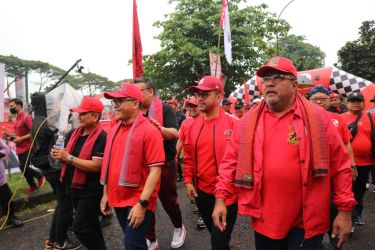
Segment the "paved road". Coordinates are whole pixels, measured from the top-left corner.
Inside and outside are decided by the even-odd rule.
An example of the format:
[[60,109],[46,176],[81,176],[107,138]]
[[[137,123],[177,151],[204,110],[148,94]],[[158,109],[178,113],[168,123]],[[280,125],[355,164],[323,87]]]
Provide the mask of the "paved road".
[[[24,227],[16,229],[7,229],[0,232],[0,250],[7,250],[14,249],[26,250],[42,249],[42,243],[47,237],[50,224],[51,216],[26,223]],[[342,249],[365,250],[370,250],[375,249],[375,194],[371,189],[366,193],[365,200],[364,218],[366,225],[357,228],[349,243]],[[183,184],[179,184],[178,189],[183,216],[183,220],[188,232],[185,245],[179,249],[186,250],[206,250],[210,249],[209,233],[205,230],[200,230],[196,229],[195,224],[197,217],[192,211],[194,206],[188,201],[184,192]],[[249,223],[249,219],[244,217],[239,217],[235,226],[231,242],[232,250],[243,250],[254,249],[253,234]],[[173,228],[168,217],[160,206],[157,215],[157,235],[160,249],[170,249],[170,243],[172,238]],[[108,249],[111,250],[123,249],[123,238],[121,229],[118,224],[116,218],[114,218],[111,225],[103,229]],[[23,218],[24,220],[45,214],[45,211],[39,212],[27,215]],[[325,238],[324,249],[331,249]]]

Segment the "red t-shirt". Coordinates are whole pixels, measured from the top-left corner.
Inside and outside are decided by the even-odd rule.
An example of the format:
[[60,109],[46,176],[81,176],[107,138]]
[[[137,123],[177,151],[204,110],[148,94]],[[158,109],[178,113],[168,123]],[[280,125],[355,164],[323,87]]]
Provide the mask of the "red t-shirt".
[[180,138],[183,142],[184,141],[187,135],[186,132],[187,134],[188,129],[191,125],[193,123],[194,119],[190,117],[187,117],[181,124],[178,134],[179,140]]
[[[30,133],[30,130],[32,126],[32,117],[24,112],[18,114],[15,121],[14,126],[16,136],[20,136],[20,137]],[[30,147],[32,142],[30,137],[28,139],[16,144],[16,155],[21,154],[29,150]]]
[[298,140],[292,122],[294,115],[294,108],[281,117],[277,117],[274,113],[269,110],[265,112],[264,121],[263,163],[263,169],[261,195],[263,207],[261,220],[253,218],[252,223],[254,230],[273,239],[284,239],[292,227],[303,228],[302,207],[302,173],[301,171]]
[[204,192],[208,193],[213,194],[215,189],[216,178],[218,171],[216,168],[214,149],[213,145],[214,139],[213,137],[214,133],[214,126],[216,119],[204,120],[204,124],[197,141],[196,147],[197,163],[197,187]]
[[331,120],[340,136],[342,139],[345,145],[350,142],[350,140],[352,137],[347,127],[347,125],[344,121],[341,115],[336,113],[328,112],[327,111],[329,119]]
[[[364,112],[361,118],[358,123],[358,131],[351,144],[353,149],[356,165],[360,166],[364,166],[375,165],[375,159],[371,153],[372,146],[371,137],[371,127],[368,115]],[[355,121],[357,117],[357,115],[347,113],[340,114],[347,125]],[[375,116],[372,114],[373,121],[375,121]]]
[[[122,125],[114,138],[109,168],[108,181],[108,204],[112,207],[118,207],[135,206],[139,200],[144,188],[145,183],[150,171],[149,166],[162,166],[165,160],[163,142],[161,134],[154,126],[150,126],[145,132],[144,139],[143,166],[141,174],[142,175],[141,184],[139,187],[127,187],[118,185],[121,168],[121,162],[122,162],[126,146],[127,138],[132,124]],[[157,197],[160,186],[160,180],[149,200],[149,204],[147,210],[155,211],[156,207]]]

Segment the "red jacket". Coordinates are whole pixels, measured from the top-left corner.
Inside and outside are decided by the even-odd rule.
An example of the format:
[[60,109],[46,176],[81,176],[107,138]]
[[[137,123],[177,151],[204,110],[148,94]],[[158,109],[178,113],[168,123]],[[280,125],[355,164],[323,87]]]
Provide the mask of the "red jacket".
[[[231,115],[226,113],[221,108],[219,116],[214,125],[214,130],[212,131],[214,140],[213,142],[207,142],[207,144],[212,145],[212,149],[214,152],[216,166],[211,166],[217,168],[217,175],[215,176],[204,176],[207,178],[211,178],[216,181],[216,177],[221,173],[220,164],[222,160],[227,143],[233,137],[233,132],[236,128],[238,123],[238,119]],[[201,130],[203,126],[204,118],[203,114],[194,120],[190,127],[184,142],[184,183],[192,183],[197,188],[197,174],[196,144]],[[235,193],[226,201],[226,205],[230,205],[237,202],[237,192],[233,192]]]
[[[313,177],[309,170],[310,160],[310,153],[306,144],[310,141],[305,132],[305,128],[302,119],[298,116],[293,121],[293,126],[297,135],[301,135],[301,141],[299,149],[301,159],[300,163],[302,176],[302,190],[296,190],[296,192],[302,192],[303,202],[303,221],[305,233],[305,239],[327,232],[329,228],[329,221],[331,194],[331,186],[334,194],[333,201],[339,211],[351,211],[356,203],[352,191],[352,183],[351,162],[344,146],[333,124],[325,111],[321,109],[322,115],[325,122],[325,132],[329,145],[329,156],[330,164],[327,175],[322,177]],[[221,172],[216,185],[215,196],[226,199],[230,198],[237,190],[234,184],[239,144],[239,131],[236,130],[232,139],[227,145],[224,157],[220,166]],[[240,188],[238,192],[238,213],[242,215],[249,216],[260,219],[262,216],[262,171],[258,170],[263,166],[254,166],[254,185],[252,189]],[[262,155],[262,147],[258,145],[254,145],[254,155]],[[290,194],[290,201],[293,202],[293,194]],[[242,118],[239,123],[245,122],[247,119]]]

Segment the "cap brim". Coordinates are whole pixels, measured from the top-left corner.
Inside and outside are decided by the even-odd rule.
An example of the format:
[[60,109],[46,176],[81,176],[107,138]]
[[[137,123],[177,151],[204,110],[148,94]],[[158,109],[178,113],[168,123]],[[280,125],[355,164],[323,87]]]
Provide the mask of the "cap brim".
[[121,98],[128,97],[124,95],[117,92],[106,92],[105,94],[104,92],[104,97],[107,99]]
[[89,110],[79,107],[75,108],[69,110],[72,112],[81,113],[91,112]]
[[364,101],[364,99],[363,98],[359,98],[355,97],[353,98],[348,98],[347,101],[351,101],[355,100]]
[[286,73],[294,75],[296,77],[298,77],[293,74],[293,73],[288,71],[282,70],[278,68],[270,66],[262,66],[261,69],[260,67],[256,73],[257,76],[260,77],[264,77],[266,72],[271,69]]
[[188,88],[188,91],[194,93],[200,91],[214,91],[217,89],[213,89],[205,86],[201,86],[197,85],[199,86],[192,86]]

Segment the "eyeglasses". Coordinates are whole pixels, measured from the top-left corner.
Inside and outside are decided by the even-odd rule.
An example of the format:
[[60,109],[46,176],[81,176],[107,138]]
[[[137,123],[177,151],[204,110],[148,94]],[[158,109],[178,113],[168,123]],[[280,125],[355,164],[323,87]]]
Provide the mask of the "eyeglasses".
[[115,106],[119,106],[124,102],[135,101],[134,99],[128,98],[115,98],[117,99],[113,99],[111,102],[112,105]]
[[211,95],[211,93],[215,93],[216,92],[208,91],[203,91],[195,93],[195,97],[197,98],[201,98],[200,97],[204,99]]
[[293,81],[297,80],[295,78],[287,75],[275,74],[275,75],[263,77],[261,81],[262,83],[263,84],[267,82],[271,81],[275,83],[279,83],[285,80],[289,80]]
[[310,100],[315,103],[328,101],[330,99],[326,97],[317,97],[315,98],[311,98]]
[[197,108],[197,105],[189,104],[186,106],[189,108]]

